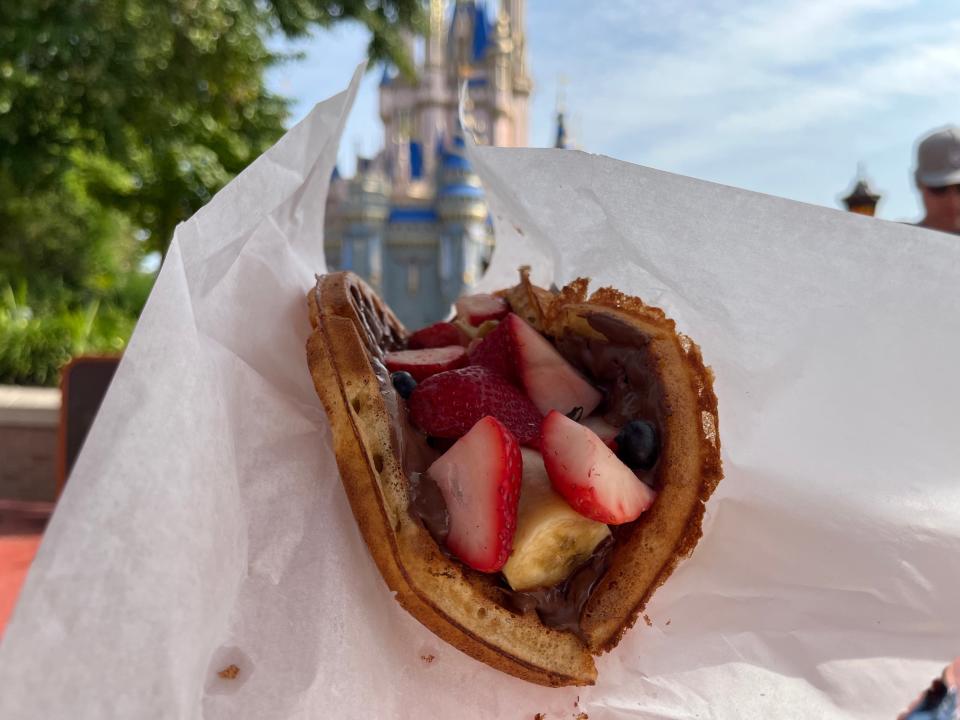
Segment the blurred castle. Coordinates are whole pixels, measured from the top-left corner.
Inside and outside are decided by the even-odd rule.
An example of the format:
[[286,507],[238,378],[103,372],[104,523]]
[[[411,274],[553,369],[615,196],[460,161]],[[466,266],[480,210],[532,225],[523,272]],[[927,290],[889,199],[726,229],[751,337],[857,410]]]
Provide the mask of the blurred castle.
[[[492,225],[481,184],[464,154],[464,143],[458,113],[460,86],[467,84],[465,107],[469,131],[478,143],[502,146],[526,146],[528,138],[528,104],[532,86],[526,63],[523,0],[501,0],[497,20],[491,23],[483,0],[457,0],[449,18],[444,0],[429,0],[429,28],[415,82],[385,70],[379,88],[380,115],[384,126],[384,147],[374,158],[358,158],[355,177],[345,180],[335,169],[327,202],[325,249],[330,269],[349,269],[366,278],[408,327],[416,328],[444,317],[453,301],[477,282],[488,265],[493,246]],[[409,36],[407,49],[410,57],[415,57],[414,37]]]

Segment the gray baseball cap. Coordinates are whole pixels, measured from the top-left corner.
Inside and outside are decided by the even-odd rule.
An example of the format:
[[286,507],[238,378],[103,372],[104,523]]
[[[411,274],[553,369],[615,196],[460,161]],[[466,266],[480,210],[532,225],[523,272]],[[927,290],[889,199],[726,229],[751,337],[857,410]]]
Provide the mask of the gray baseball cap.
[[917,164],[915,176],[918,185],[929,187],[943,187],[960,183],[960,127],[948,126],[928,134],[917,146]]

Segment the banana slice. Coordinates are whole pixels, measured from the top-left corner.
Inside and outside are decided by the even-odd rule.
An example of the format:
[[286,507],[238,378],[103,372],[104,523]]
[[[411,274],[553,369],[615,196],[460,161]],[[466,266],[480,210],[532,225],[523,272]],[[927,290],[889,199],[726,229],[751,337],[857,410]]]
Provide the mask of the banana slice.
[[519,592],[552,586],[562,581],[591,555],[596,547],[611,534],[608,526],[580,515],[552,488],[540,453],[527,448],[522,448],[523,470],[520,499],[512,553],[502,571],[511,587]]

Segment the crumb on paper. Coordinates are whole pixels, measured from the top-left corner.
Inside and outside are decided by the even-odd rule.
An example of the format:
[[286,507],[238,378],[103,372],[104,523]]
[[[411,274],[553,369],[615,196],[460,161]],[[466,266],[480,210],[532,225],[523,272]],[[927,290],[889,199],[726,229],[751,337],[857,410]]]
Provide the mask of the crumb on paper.
[[645,613],[644,612],[643,617],[643,618],[645,622],[648,627],[652,627],[653,623],[650,617]]
[[534,718],[534,720],[545,720],[546,717],[544,713],[537,713]]
[[423,660],[425,664],[430,664],[435,660],[435,656],[432,654],[423,654],[425,655],[421,655],[421,660]]
[[240,670],[238,666],[234,664],[232,664],[217,673],[219,677],[225,679],[235,679],[239,674]]
[[575,720],[589,720],[589,715],[585,712],[581,712],[576,716]]

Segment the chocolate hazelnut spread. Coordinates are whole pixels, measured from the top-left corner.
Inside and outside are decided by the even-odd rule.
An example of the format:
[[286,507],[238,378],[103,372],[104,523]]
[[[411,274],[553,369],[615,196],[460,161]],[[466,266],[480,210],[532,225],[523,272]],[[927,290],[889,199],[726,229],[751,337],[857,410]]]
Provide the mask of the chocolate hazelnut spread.
[[358,311],[357,315],[363,325],[367,347],[372,356],[382,359],[384,352],[401,349],[404,345],[404,341],[396,332],[391,323],[386,322],[384,311],[376,307],[370,298],[358,290],[354,285],[351,289],[351,296]]
[[[568,334],[553,340],[559,352],[604,392],[604,400],[597,411],[609,423],[618,427],[633,419],[643,419],[652,422],[660,434],[664,428],[663,418],[670,410],[665,405],[663,393],[652,367],[654,360],[648,351],[649,337],[627,323],[605,314],[586,315],[589,325],[604,336],[604,340]],[[389,373],[382,361],[384,351],[402,348],[403,343],[377,314],[368,299],[355,292],[354,297],[364,326],[371,362],[392,420],[394,446],[400,449],[402,467],[409,483],[411,513],[421,521],[442,549],[449,529],[448,511],[439,488],[424,472],[441,453],[429,445],[424,434],[411,425],[405,404],[392,386]],[[603,542],[588,560],[562,582],[552,587],[534,591],[515,592],[502,582],[501,590],[505,606],[520,613],[536,611],[542,622],[551,627],[572,632],[582,637],[580,617],[593,589],[606,571],[618,537],[630,531],[631,524],[614,528],[614,536]],[[650,471],[637,471],[640,478],[654,487],[658,486],[658,468],[656,464]]]
[[[650,338],[641,330],[608,314],[592,313],[584,317],[590,326],[607,338],[603,340],[568,334],[555,339],[555,346],[562,355],[589,378],[604,392],[604,400],[597,411],[607,423],[620,428],[632,419],[643,419],[653,424],[662,445],[665,441],[665,418],[671,412],[654,368],[657,362],[649,350]],[[640,478],[655,489],[659,487],[659,464],[655,464],[649,471],[635,470]]]
[[421,473],[413,472],[407,474],[410,485],[410,511],[421,520],[434,539],[442,546],[448,534],[449,528],[449,515],[445,502],[438,485],[427,475]]
[[552,587],[534,591],[518,592],[509,588],[505,589],[505,596],[509,605],[514,609],[524,613],[535,610],[543,623],[556,629],[570,631],[583,638],[580,620],[583,609],[594,588],[609,566],[610,554],[616,541],[611,537],[601,543],[595,550],[589,559],[572,573],[566,580]]

